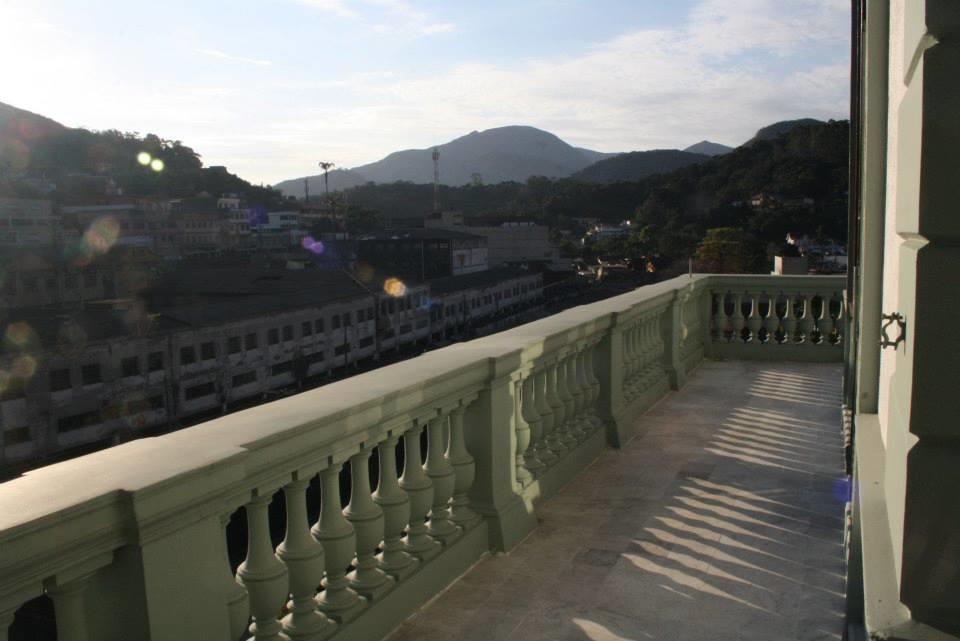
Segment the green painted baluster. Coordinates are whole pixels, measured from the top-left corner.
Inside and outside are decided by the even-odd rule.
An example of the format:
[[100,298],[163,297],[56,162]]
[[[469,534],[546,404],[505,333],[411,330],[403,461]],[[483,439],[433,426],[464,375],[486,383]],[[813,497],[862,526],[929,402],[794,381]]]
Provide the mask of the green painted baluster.
[[550,450],[546,437],[542,416],[539,410],[536,395],[536,377],[534,372],[530,371],[525,374],[522,381],[521,396],[521,407],[526,422],[529,426],[533,445],[533,451],[528,461],[527,467],[537,475],[541,474],[543,470],[557,460],[557,456]]
[[286,566],[275,554],[270,537],[268,508],[273,492],[253,490],[251,500],[245,505],[248,527],[247,557],[238,568],[237,576],[248,592],[253,622],[249,629],[256,641],[282,641],[289,640],[276,616],[286,602],[289,584]]
[[430,537],[425,521],[433,501],[433,484],[430,478],[425,472],[422,465],[420,438],[423,428],[418,419],[411,428],[404,433],[404,460],[403,473],[399,481],[400,487],[406,492],[410,502],[410,523],[405,541],[407,551],[415,556],[423,562],[430,559],[440,552],[441,547],[439,543]]
[[454,470],[445,456],[448,415],[442,413],[428,421],[428,439],[427,460],[423,469],[433,482],[433,498],[427,527],[430,536],[444,544],[448,544],[460,535],[460,531],[450,519],[449,501],[453,493],[455,482]]
[[399,582],[414,572],[418,565],[418,560],[407,552],[402,540],[403,533],[410,521],[410,500],[405,491],[399,486],[396,461],[396,448],[400,437],[396,432],[392,432],[379,446],[378,459],[379,479],[377,489],[373,496],[373,500],[382,510],[384,517],[384,532],[383,549],[378,558],[382,569]]
[[382,598],[393,586],[394,580],[380,568],[376,556],[378,546],[384,538],[384,518],[382,510],[372,499],[369,475],[369,461],[373,448],[368,446],[362,448],[350,461],[351,477],[351,493],[349,503],[342,513],[353,526],[356,536],[356,551],[355,570],[348,575],[351,586],[357,593],[372,601]]
[[316,608],[316,589],[322,582],[325,561],[323,547],[311,534],[306,509],[306,489],[309,484],[309,478],[301,478],[296,472],[292,481],[284,487],[286,511],[286,536],[276,550],[276,554],[287,566],[291,599],[286,606],[290,612],[282,620],[283,630],[292,641],[320,641],[331,635],[337,626]]
[[344,516],[341,508],[339,474],[343,463],[337,463],[320,472],[321,486],[321,509],[318,521],[311,530],[314,537],[323,545],[325,557],[325,577],[323,583],[324,591],[318,598],[318,608],[329,617],[341,623],[349,622],[356,618],[365,606],[365,599],[361,598],[350,586],[345,573],[354,555],[356,544],[356,538],[353,526]]
[[450,502],[450,520],[464,532],[480,522],[481,518],[470,506],[469,492],[475,480],[476,463],[466,447],[463,419],[466,407],[465,403],[461,400],[461,404],[454,408],[450,415],[450,435],[448,447],[445,457],[454,471],[455,480],[452,498]]

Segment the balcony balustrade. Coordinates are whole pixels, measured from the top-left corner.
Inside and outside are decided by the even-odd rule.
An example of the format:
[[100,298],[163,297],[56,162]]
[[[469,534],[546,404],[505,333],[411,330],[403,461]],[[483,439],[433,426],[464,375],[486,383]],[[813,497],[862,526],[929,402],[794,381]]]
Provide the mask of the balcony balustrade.
[[[248,632],[257,640],[381,639],[491,550],[510,550],[537,527],[536,510],[609,447],[620,448],[634,436],[635,418],[669,391],[683,387],[688,374],[705,358],[843,361],[843,278],[697,275],[676,278],[467,343],[460,344],[161,437],[143,439],[27,473],[0,486],[0,641],[15,637],[26,624],[17,614],[25,603],[45,594],[52,600],[58,640],[237,640]],[[242,517],[245,522],[245,559],[231,559],[224,527]]]

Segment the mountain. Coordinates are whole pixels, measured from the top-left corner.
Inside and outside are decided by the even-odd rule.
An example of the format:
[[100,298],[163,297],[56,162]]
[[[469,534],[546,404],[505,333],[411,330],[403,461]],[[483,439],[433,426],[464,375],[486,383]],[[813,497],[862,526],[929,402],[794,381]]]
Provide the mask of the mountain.
[[670,149],[623,153],[611,158],[601,160],[571,175],[572,179],[585,182],[596,182],[603,183],[612,182],[635,181],[656,174],[661,174],[694,164],[698,164],[710,159],[710,155]]
[[725,154],[731,152],[733,148],[725,145],[705,140],[703,140],[684,149],[683,151],[692,153],[701,154],[709,156],[715,156]]
[[0,166],[21,169],[29,162],[30,152],[33,145],[65,132],[67,128],[52,119],[0,102]]
[[807,126],[824,124],[823,121],[810,118],[803,118],[803,119],[780,121],[759,129],[753,137],[743,145],[749,145],[759,140],[773,140],[787,133],[794,128],[800,126]]
[[[477,131],[437,146],[440,156],[440,182],[445,185],[461,185],[471,183],[477,174],[483,183],[490,184],[512,181],[522,182],[531,176],[538,175],[554,178],[565,177],[599,160],[617,155],[573,147],[553,134],[528,126],[507,126],[481,131]],[[329,175],[330,190],[345,189],[370,182],[383,183],[406,181],[417,183],[433,183],[432,148],[397,151],[376,162],[344,170],[331,171]],[[287,195],[302,196],[304,192],[304,178],[279,182],[275,187]],[[315,175],[307,178],[311,194],[321,193],[323,189],[323,175]]]

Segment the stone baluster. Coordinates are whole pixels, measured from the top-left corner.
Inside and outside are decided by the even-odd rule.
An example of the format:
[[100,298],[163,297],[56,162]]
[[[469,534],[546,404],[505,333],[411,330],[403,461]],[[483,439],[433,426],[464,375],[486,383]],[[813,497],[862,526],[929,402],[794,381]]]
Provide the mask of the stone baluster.
[[284,487],[286,511],[286,530],[285,537],[276,550],[277,555],[286,565],[288,571],[291,599],[287,606],[289,612],[282,620],[283,630],[292,641],[319,641],[329,636],[335,631],[336,625],[317,609],[316,597],[317,587],[321,584],[324,570],[324,553],[322,545],[311,535],[306,508],[306,490],[311,480],[295,472],[292,481]]
[[746,325],[746,319],[743,314],[742,303],[743,293],[736,293],[733,295],[734,301],[732,324],[733,328],[733,342],[743,342],[743,331]]
[[548,401],[553,409],[556,419],[555,433],[562,444],[569,450],[574,448],[577,443],[576,438],[570,433],[569,428],[570,417],[560,392],[561,379],[560,372],[562,357],[557,359],[548,365],[548,384],[547,388],[548,394]]
[[418,558],[422,562],[438,554],[441,548],[440,544],[429,535],[426,523],[426,518],[432,504],[434,490],[432,481],[423,468],[421,451],[420,436],[424,428],[418,419],[404,434],[404,460],[403,473],[399,481],[400,487],[406,492],[410,502],[410,523],[405,541],[406,550]]
[[559,358],[557,366],[557,392],[559,400],[564,404],[564,412],[566,419],[564,430],[571,447],[583,440],[584,435],[577,425],[578,419],[576,415],[576,410],[574,397],[571,391],[572,379],[572,354],[566,353]]
[[830,340],[833,333],[833,315],[829,309],[833,304],[833,293],[820,295],[820,317],[817,321],[817,326],[820,330],[820,343],[824,345],[830,345]]
[[221,561],[225,570],[223,573],[225,592],[227,596],[227,607],[230,629],[230,639],[236,641],[246,631],[250,616],[249,601],[247,590],[237,580],[232,570],[226,543],[226,529],[231,517],[230,513],[220,515],[221,528],[223,533]]
[[763,320],[760,314],[760,293],[748,292],[746,293],[750,306],[750,313],[746,320],[749,334],[748,342],[759,344],[761,343],[759,331],[763,324]]
[[321,486],[321,508],[318,522],[312,527],[312,535],[323,544],[325,556],[325,577],[323,581],[324,591],[318,599],[318,606],[323,613],[340,623],[346,623],[356,618],[365,606],[365,602],[351,587],[344,572],[354,556],[356,537],[352,524],[344,517],[341,507],[339,474],[343,463],[336,463],[320,472]]
[[568,390],[573,398],[573,411],[575,418],[575,429],[574,433],[581,442],[585,440],[589,431],[589,423],[585,412],[586,398],[586,385],[583,362],[584,346],[578,345],[570,358],[568,368]]
[[568,450],[561,440],[557,431],[558,417],[550,402],[548,393],[549,383],[548,367],[544,366],[535,372],[535,383],[536,391],[535,395],[537,406],[544,428],[545,438],[550,451],[556,456],[560,456]]
[[624,368],[625,374],[623,378],[625,385],[629,385],[636,373],[639,365],[640,351],[637,346],[639,331],[639,323],[635,322],[628,327],[624,333],[624,348],[625,352],[624,359]]
[[651,313],[650,328],[651,335],[652,353],[650,364],[651,378],[651,383],[656,383],[664,376],[664,369],[665,344],[662,339],[661,332],[661,320],[663,315],[663,311],[656,311]]
[[643,313],[640,318],[638,328],[638,371],[634,384],[636,393],[642,393],[646,388],[648,384],[650,376],[649,366],[652,354],[652,343],[650,339],[650,313]]
[[631,325],[624,328],[623,333],[623,363],[622,367],[623,371],[622,385],[622,389],[624,397],[629,398],[632,394],[631,384],[635,369],[635,353],[633,348],[634,342],[634,326]]
[[803,343],[810,346],[815,345],[813,339],[813,332],[816,326],[816,322],[814,317],[813,302],[814,295],[806,295],[801,298],[803,302],[803,314],[800,320],[800,327],[803,337]]
[[632,329],[633,336],[632,347],[633,354],[632,379],[631,383],[634,392],[642,390],[642,377],[645,366],[645,357],[644,346],[645,348],[644,334],[645,316],[641,315],[635,323]]
[[532,443],[533,439],[530,427],[523,412],[522,403],[522,380],[513,380],[513,391],[515,434],[516,447],[515,454],[516,480],[524,488],[533,482],[534,474],[528,465],[528,451],[535,460]]
[[384,538],[384,517],[381,508],[373,501],[369,477],[369,461],[372,451],[372,446],[361,446],[361,450],[350,459],[351,481],[351,490],[349,503],[342,513],[354,528],[356,539],[356,558],[354,562],[354,569],[348,576],[352,589],[372,602],[379,599],[393,587],[394,580],[381,569],[376,557],[378,546]]
[[533,445],[533,467],[529,463],[527,468],[533,470],[535,475],[540,474],[544,468],[557,460],[557,456],[551,451],[547,441],[543,421],[538,406],[536,379],[535,373],[531,371],[525,375],[522,382],[521,405],[525,419],[530,428]]
[[710,291],[710,301],[711,299],[710,337],[713,342],[723,342],[727,326],[727,317],[725,311],[725,295]]
[[588,403],[589,409],[590,419],[595,428],[599,428],[603,426],[603,422],[599,415],[597,403],[600,395],[600,382],[596,375],[595,365],[595,361],[597,350],[597,343],[593,342],[585,352],[586,373],[589,386],[589,399]]
[[249,629],[257,641],[265,640],[274,641],[289,640],[276,616],[285,604],[289,592],[288,567],[276,556],[270,536],[268,509],[274,491],[253,490],[251,500],[245,505],[248,528],[247,556],[238,568],[237,577],[247,589],[253,621]]
[[47,587],[47,591],[53,602],[56,624],[57,637],[58,641],[91,641],[88,624],[85,594],[91,575],[87,575],[80,578],[73,579],[62,584],[54,582]]
[[396,449],[400,436],[392,431],[389,436],[379,445],[378,459],[379,479],[377,489],[373,496],[373,501],[382,509],[384,520],[384,530],[383,549],[379,557],[380,567],[399,582],[414,572],[419,564],[418,560],[407,552],[402,540],[404,530],[409,525],[411,512],[410,500],[399,484],[398,479],[396,459]]
[[447,427],[449,422],[447,413],[440,413],[428,422],[428,437],[427,460],[423,468],[433,483],[433,498],[427,526],[429,534],[444,545],[452,542],[461,532],[450,519],[449,501],[452,497],[455,484],[455,472],[445,456]]
[[778,309],[782,295],[781,293],[776,293],[771,295],[770,300],[770,310],[768,315],[769,323],[768,327],[769,337],[768,342],[775,345],[781,342],[776,335],[783,332],[783,327],[782,316],[778,313]]
[[784,344],[793,344],[796,340],[797,323],[795,305],[795,297],[791,294],[784,294],[785,298],[785,309],[782,324],[784,331]]
[[473,485],[475,479],[476,465],[474,459],[467,450],[464,429],[464,415],[466,408],[466,402],[461,401],[460,405],[454,408],[450,415],[450,436],[445,457],[454,471],[455,480],[452,498],[450,502],[450,520],[464,532],[479,522],[481,517],[470,507],[469,492]]
[[838,293],[839,301],[838,311],[834,321],[834,326],[836,330],[836,345],[840,345],[843,341],[845,324],[846,308],[845,299],[842,292]]
[[776,296],[764,293],[764,300],[761,302],[767,306],[766,313],[761,312],[761,328],[764,332],[763,343],[768,343],[775,342],[773,337],[778,325],[778,320],[775,309]]

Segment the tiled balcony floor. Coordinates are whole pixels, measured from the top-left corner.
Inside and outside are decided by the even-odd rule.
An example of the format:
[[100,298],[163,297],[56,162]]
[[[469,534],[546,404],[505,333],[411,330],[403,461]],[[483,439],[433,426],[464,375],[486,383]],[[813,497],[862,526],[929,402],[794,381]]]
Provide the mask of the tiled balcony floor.
[[842,519],[845,498],[840,427],[840,365],[708,361],[701,365],[682,390],[667,397],[637,420],[647,430],[621,451],[607,450],[598,461],[543,506],[540,526],[510,554],[487,557],[391,636],[390,641],[625,641],[827,640],[841,638],[843,604]]

